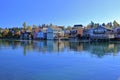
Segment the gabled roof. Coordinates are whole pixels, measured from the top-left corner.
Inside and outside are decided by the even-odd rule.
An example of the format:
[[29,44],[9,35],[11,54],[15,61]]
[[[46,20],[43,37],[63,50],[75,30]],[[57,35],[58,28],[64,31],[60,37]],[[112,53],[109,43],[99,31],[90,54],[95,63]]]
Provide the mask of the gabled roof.
[[102,28],[100,29],[112,30],[112,29],[107,28],[104,26],[99,26],[95,28],[94,27],[94,31],[96,29]]

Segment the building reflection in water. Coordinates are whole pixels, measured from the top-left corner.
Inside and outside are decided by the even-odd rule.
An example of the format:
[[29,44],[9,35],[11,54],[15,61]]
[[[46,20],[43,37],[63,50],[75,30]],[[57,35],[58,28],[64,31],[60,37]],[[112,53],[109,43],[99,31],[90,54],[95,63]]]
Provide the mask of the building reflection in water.
[[39,52],[44,53],[42,54],[53,53],[59,53],[57,52],[61,53],[65,51],[66,49],[70,51],[74,51],[80,53],[83,51],[87,52],[85,53],[91,53],[89,54],[94,55],[98,57],[103,57],[105,55],[111,55],[115,56],[119,53],[120,49],[120,43],[114,43],[116,42],[108,43],[96,43],[98,42],[92,43],[82,43],[76,42],[72,43],[74,42],[64,41],[58,41],[60,42],[56,41],[49,40],[47,41],[10,41],[0,40],[0,49],[7,48],[17,49],[19,48],[23,49],[23,54],[25,55],[29,53],[30,51]]

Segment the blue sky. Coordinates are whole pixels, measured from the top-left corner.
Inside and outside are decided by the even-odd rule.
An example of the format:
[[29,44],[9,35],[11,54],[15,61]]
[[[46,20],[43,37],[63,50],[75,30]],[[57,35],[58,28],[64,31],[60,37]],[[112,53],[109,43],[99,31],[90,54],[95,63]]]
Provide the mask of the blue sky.
[[52,23],[58,25],[71,26],[75,24],[81,24],[86,25],[90,23],[92,21],[96,23],[111,22],[109,21],[118,20],[116,21],[120,22],[120,0],[0,0],[0,27],[13,27],[17,26],[21,27],[24,21],[26,21],[28,25],[30,25],[37,24],[35,25],[44,24],[48,24]]

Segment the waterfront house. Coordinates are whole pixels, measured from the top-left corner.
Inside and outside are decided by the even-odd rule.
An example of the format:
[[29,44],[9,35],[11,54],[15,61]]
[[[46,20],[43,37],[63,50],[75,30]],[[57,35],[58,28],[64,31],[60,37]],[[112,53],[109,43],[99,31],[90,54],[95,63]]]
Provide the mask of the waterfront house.
[[99,26],[97,27],[92,30],[94,32],[91,32],[90,37],[90,39],[94,40],[95,38],[95,40],[102,39],[113,39],[114,37],[113,31],[112,30],[107,28],[103,26]]
[[60,39],[64,37],[64,31],[62,26],[57,26],[53,28],[53,33],[54,39],[56,39],[60,38]]
[[115,37],[115,39],[120,39],[120,27],[117,27],[113,29]]
[[48,26],[44,27],[41,29],[44,34],[44,39],[47,39],[47,32]]
[[33,39],[36,40],[37,38],[38,33],[40,30],[40,28],[33,28],[32,31]]
[[47,33],[47,30],[48,28],[43,27],[42,30],[44,33]]
[[77,30],[71,30],[70,33],[70,38],[68,39],[72,40],[77,39]]
[[46,35],[46,29],[45,29],[41,27],[42,28],[34,28],[32,32],[33,38],[34,40],[39,39],[46,39],[45,33]]
[[64,32],[64,26],[58,26],[59,30],[59,35],[62,39],[63,38],[65,33]]
[[54,39],[53,30],[50,26],[47,30],[47,39],[49,40],[53,40]]
[[70,35],[70,30],[64,30],[64,38],[69,39]]
[[19,39],[21,34],[22,33],[18,30],[17,30],[13,32],[12,30],[12,36],[15,36],[13,37]]
[[91,28],[86,28],[88,29],[84,29],[83,32],[83,39],[90,39],[90,36],[93,36],[93,30],[95,29]]
[[70,39],[78,39],[76,40],[80,39],[83,35],[83,25],[79,24],[81,25],[75,25],[73,26],[71,31],[70,34]]
[[70,34],[70,30],[64,30],[64,34]]
[[20,39],[25,40],[31,40],[32,38],[32,33],[26,30],[25,32],[23,31],[21,31],[20,35],[21,33],[20,38]]
[[9,30],[13,37],[15,35],[15,31],[12,29]]
[[37,32],[35,31],[32,32],[33,38],[35,41],[37,38]]
[[78,28],[77,31],[77,38],[79,38],[79,39],[83,37],[83,30],[85,29],[81,28]]
[[37,33],[37,39],[45,39],[45,36],[43,31],[42,30],[38,30],[40,31]]

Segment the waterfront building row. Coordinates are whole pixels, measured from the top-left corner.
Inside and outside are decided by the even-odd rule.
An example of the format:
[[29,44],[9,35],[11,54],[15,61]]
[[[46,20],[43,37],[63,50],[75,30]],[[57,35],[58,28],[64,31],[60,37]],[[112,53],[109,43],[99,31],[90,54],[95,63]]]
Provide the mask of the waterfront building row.
[[54,27],[50,26],[38,28],[39,27],[35,28],[32,28],[32,30],[27,30],[23,28],[20,28],[22,29],[16,31],[11,29],[9,29],[5,31],[6,30],[1,30],[0,33],[2,33],[0,37],[1,38],[16,39],[29,40],[33,39],[34,40],[55,40],[59,39],[63,40],[61,39],[66,40],[82,40],[86,39],[90,40],[94,40],[109,39],[107,40],[112,39],[120,39],[120,27],[118,27],[111,29],[107,28],[104,26],[99,25],[95,28],[88,28],[84,27],[81,25],[75,25],[70,29],[64,29],[64,27],[62,26],[56,26]]

